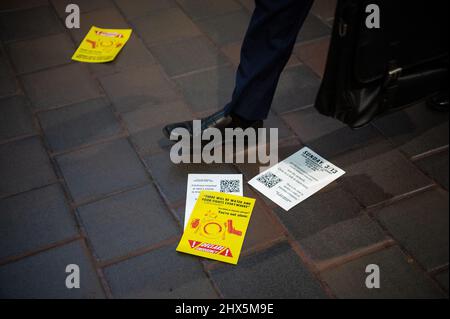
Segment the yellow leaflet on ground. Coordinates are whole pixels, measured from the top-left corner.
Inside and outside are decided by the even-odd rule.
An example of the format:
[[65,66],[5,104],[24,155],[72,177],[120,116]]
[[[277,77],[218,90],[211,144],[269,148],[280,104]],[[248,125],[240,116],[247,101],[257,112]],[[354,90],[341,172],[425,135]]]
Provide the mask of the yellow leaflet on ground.
[[103,29],[93,26],[92,27],[72,57],[72,60],[90,63],[101,63],[113,61],[131,36],[132,30],[130,29]]
[[199,196],[192,212],[187,226],[177,248],[177,251],[233,264],[237,264],[254,205],[255,199],[251,198],[210,191],[202,191]]

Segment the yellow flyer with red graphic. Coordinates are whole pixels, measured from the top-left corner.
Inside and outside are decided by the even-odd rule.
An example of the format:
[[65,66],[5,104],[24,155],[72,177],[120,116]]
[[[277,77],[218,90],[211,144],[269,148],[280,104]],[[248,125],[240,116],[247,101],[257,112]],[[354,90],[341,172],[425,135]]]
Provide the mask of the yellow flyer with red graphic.
[[177,248],[177,251],[233,264],[237,264],[241,250],[254,205],[255,199],[246,197],[210,191],[202,191],[199,196],[192,212],[187,226]]
[[93,26],[92,27],[72,57],[72,60],[90,63],[101,63],[113,61],[131,36],[132,30],[130,29],[103,29]]

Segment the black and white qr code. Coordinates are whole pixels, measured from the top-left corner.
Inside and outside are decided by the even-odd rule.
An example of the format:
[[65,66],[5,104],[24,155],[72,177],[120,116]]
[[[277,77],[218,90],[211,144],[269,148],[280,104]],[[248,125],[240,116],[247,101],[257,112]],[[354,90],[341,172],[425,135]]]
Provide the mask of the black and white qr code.
[[270,172],[268,172],[264,174],[258,177],[257,176],[257,180],[266,186],[266,187],[271,188],[282,181],[282,179]]
[[240,181],[238,180],[221,180],[220,183],[220,192],[229,193],[236,193],[240,192]]

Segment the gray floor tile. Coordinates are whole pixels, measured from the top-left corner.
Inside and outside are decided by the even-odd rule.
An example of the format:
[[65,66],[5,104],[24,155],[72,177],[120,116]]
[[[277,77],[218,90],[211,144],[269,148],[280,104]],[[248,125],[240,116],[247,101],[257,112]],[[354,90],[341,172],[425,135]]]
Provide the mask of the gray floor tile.
[[38,187],[43,186],[55,181],[56,177],[47,154],[44,149],[40,140],[36,137],[31,137],[26,139],[6,144],[0,145],[0,176],[3,176],[0,180],[0,197],[25,191]]
[[202,269],[200,264],[196,258],[185,254],[177,253],[174,246],[168,246],[128,260],[112,266],[105,269],[105,275],[112,289],[113,295],[118,298],[184,298],[188,299],[195,298],[217,298],[216,294]]
[[232,0],[211,0],[207,1],[191,0],[179,0],[178,2],[183,8],[187,13],[194,21],[200,19],[204,18],[213,17],[227,13],[240,10],[241,6],[236,2]]
[[36,71],[50,67],[68,63],[70,63],[72,55],[75,51],[73,43],[65,33],[60,33],[31,40],[20,41],[11,43],[8,47],[9,54],[18,73],[26,73]]
[[284,113],[284,112],[311,105],[314,103],[320,84],[320,80],[318,76],[308,68],[305,66],[301,65],[290,68],[284,70],[279,81],[272,105],[272,109],[279,113]]
[[274,241],[284,238],[283,230],[280,224],[271,216],[269,214],[266,207],[260,197],[244,183],[244,196],[256,199],[255,204],[242,248],[242,252],[246,252]]
[[132,33],[131,37],[125,46],[116,58],[115,60],[107,63],[95,63],[89,64],[90,70],[97,76],[103,76],[108,75],[122,71],[132,68],[144,68],[150,66],[155,63],[155,60],[143,43],[137,36],[138,35]]
[[158,15],[152,15],[146,16],[133,20],[133,23],[137,31],[146,44],[151,45],[158,42],[172,41],[178,39],[190,37],[194,37],[200,35],[200,31],[188,17],[178,8],[174,8],[158,12]]
[[[322,276],[338,298],[378,299],[393,298],[443,298],[445,295],[438,289],[436,285],[421,272],[417,266],[408,263],[406,256],[396,247],[392,247],[381,251],[352,261],[341,266],[323,273]],[[369,274],[365,272],[366,267],[371,264],[379,265],[380,273],[380,288],[368,289],[365,284],[366,279]]]
[[93,143],[99,140],[113,136],[121,132],[120,126],[105,99],[95,99],[84,102],[45,112],[39,113],[40,122],[46,138],[52,150],[57,152],[87,144]]
[[300,241],[300,244],[304,250],[314,261],[319,262],[327,260],[351,253],[358,250],[363,249],[387,239],[387,237],[378,225],[366,215],[362,215],[355,218],[343,221],[329,227],[311,236]]
[[325,71],[330,42],[331,37],[327,37],[323,37],[317,40],[311,41],[306,42],[299,45],[294,49],[294,55],[298,57],[298,59],[308,66],[312,70],[322,79]]
[[43,36],[58,33],[63,30],[62,26],[57,17],[50,6],[41,6],[39,7],[16,11],[5,11],[0,13],[0,38],[4,41],[18,40],[28,38]]
[[437,267],[448,264],[449,260],[449,198],[447,192],[436,190],[432,190],[408,199],[403,200],[379,210],[376,215],[381,221],[392,235],[403,246],[425,267],[430,270]]
[[151,47],[151,51],[163,66],[169,76],[174,76],[197,70],[225,64],[227,62],[223,55],[204,37],[196,37],[194,38],[184,39],[169,43],[165,43]]
[[298,35],[297,39],[297,43],[305,42],[326,36],[330,35],[332,29],[313,14],[309,14],[304,23]]
[[419,103],[400,112],[396,112],[392,114],[375,121],[374,123],[381,131],[384,134],[392,140],[395,145],[410,157],[421,154],[430,150],[444,146],[449,144],[449,138],[448,134],[449,128],[448,124],[449,120],[448,113],[437,112],[429,109],[424,103]]
[[17,92],[19,88],[15,77],[12,69],[10,65],[7,61],[6,53],[0,48],[0,97],[5,96],[11,95]]
[[294,135],[292,130],[291,129],[284,120],[273,112],[269,112],[267,119],[264,122],[264,127],[268,129],[272,128],[276,128],[278,131],[278,138],[280,139],[284,139],[290,137]]
[[128,19],[133,19],[151,14],[155,14],[157,11],[166,9],[175,8],[177,5],[175,1],[176,0],[135,0],[131,1],[127,0],[116,0],[117,5]]
[[[270,214],[262,199],[244,182],[244,189],[243,196],[255,199],[255,203],[242,247],[241,253],[242,259],[244,254],[249,254],[253,253],[262,247],[266,247],[271,245],[275,242],[285,240],[283,228],[279,222],[272,216]],[[183,226],[185,210],[183,205],[182,210],[178,210],[178,213],[182,215],[179,216]],[[204,259],[206,264],[212,264],[217,262],[209,259]]]
[[446,271],[442,272],[435,276],[435,277],[439,283],[444,289],[448,294],[449,290],[449,273],[448,268]]
[[0,99],[0,142],[5,140],[24,135],[32,134],[35,133],[32,118],[28,103],[25,97],[21,96],[13,96],[15,97]]
[[311,107],[305,109],[285,114],[282,117],[292,128],[301,140],[305,144],[324,157],[329,158],[361,146],[369,144],[374,141],[379,141],[384,138],[370,125],[357,130],[353,130],[336,119],[319,114],[315,108]]
[[79,29],[71,29],[70,31],[77,43],[77,45],[82,41],[92,26],[109,29],[131,29],[130,25],[128,24],[120,13],[115,7],[111,6],[97,10],[87,12],[81,14],[80,21],[82,21]]
[[3,0],[0,4],[0,10],[6,10],[4,11],[11,10],[25,9],[29,8],[36,7],[48,4],[48,0],[24,0],[20,1],[14,0]]
[[288,244],[283,243],[278,245],[258,254],[247,257],[241,258],[237,266],[228,265],[220,267],[212,271],[212,277],[218,286],[225,298],[327,298],[319,283],[316,280]]
[[420,167],[427,175],[448,191],[449,187],[449,151],[448,149],[444,151],[421,159],[414,163]]
[[277,207],[275,210],[281,220],[294,238],[300,241],[316,234],[319,234],[324,231],[329,227],[341,222],[360,216],[361,208],[357,202],[347,193],[338,187],[317,194],[307,199],[287,212]]
[[74,218],[66,203],[64,194],[58,184],[45,187],[1,200],[0,201],[0,259],[4,259],[8,257],[12,257],[31,252],[49,245],[78,235],[78,232]]
[[152,105],[151,104],[143,105],[137,110],[124,113],[122,116],[131,135],[131,140],[136,146],[139,152],[143,153],[154,154],[158,153],[171,147],[174,143],[166,138],[161,130],[166,124],[190,120],[194,118],[190,110],[183,101],[177,101],[166,104]]
[[[240,56],[242,44],[242,40],[237,42],[231,43],[221,47],[222,52],[227,56],[231,63],[233,63],[236,67],[239,65],[240,61]],[[292,54],[287,63],[285,67],[288,68],[297,65],[301,64],[301,63],[297,57],[293,54]]]
[[202,112],[218,110],[222,108],[230,101],[234,85],[234,70],[230,67],[224,66],[215,69],[180,77],[175,80],[180,87],[187,101],[195,112]]
[[117,140],[115,141],[83,149],[79,151],[66,154],[57,157],[57,161],[69,188],[71,194],[74,201],[79,202],[104,195],[144,183],[148,181],[145,171],[136,154],[129,144],[127,140]]
[[113,0],[75,0],[77,1],[69,0],[50,0],[57,12],[60,17],[65,19],[69,13],[65,12],[67,5],[72,4],[77,4],[79,7],[81,13],[84,13],[96,10],[101,9],[109,8],[114,6]]
[[[96,274],[86,253],[87,250],[81,242],[77,241],[52,249],[43,252],[0,267],[0,297],[3,298],[42,298],[46,299],[59,298],[88,298],[88,299],[105,297]],[[80,289],[68,289],[65,284],[66,278],[69,274],[65,272],[66,268],[70,264],[75,264],[79,266],[80,272]]]
[[126,254],[142,248],[148,247],[178,234],[178,230],[174,220],[170,213],[164,205],[157,191],[151,184],[138,189],[116,195],[94,203],[79,207],[78,210],[82,223],[87,233],[97,258],[101,260],[105,260],[126,255]]
[[186,189],[187,177],[189,173],[194,174],[206,173],[215,174],[234,174],[238,173],[231,164],[210,164],[206,165],[202,164],[174,164],[171,162],[169,153],[165,152],[154,155],[148,156],[145,159],[151,174],[161,188],[163,193],[170,202],[177,202],[185,199],[186,193]]
[[202,30],[207,33],[213,41],[220,46],[226,45],[231,43],[236,42],[244,38],[246,31],[250,21],[250,16],[246,10],[242,9],[242,10],[237,11],[226,14],[197,21],[197,23]]
[[334,18],[336,5],[337,4],[337,0],[315,0],[313,6],[311,10],[316,16],[323,20],[327,21]]
[[103,87],[113,104],[116,110],[120,112],[126,112],[138,109],[141,105],[148,104],[158,105],[167,103],[176,100],[179,96],[176,91],[174,85],[167,80],[156,65],[138,69],[131,69],[109,76],[102,77],[100,80]]
[[69,65],[60,67],[31,74],[22,76],[25,89],[32,103],[33,107],[40,110],[71,104],[100,96],[100,90],[97,84],[92,80],[90,75],[82,65],[78,64],[71,64]]
[[427,186],[433,183],[424,174],[396,150],[392,149],[390,143],[384,142],[377,142],[354,150],[333,159],[333,163],[347,172],[337,182],[354,195],[364,206],[370,206],[384,201],[393,197],[408,193]]

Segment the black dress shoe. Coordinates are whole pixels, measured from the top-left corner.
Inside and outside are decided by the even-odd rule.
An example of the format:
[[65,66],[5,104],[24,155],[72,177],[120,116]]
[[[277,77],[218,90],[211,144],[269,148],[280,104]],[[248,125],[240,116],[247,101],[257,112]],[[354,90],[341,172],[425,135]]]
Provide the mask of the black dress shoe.
[[169,124],[163,128],[163,132],[166,137],[172,140],[177,140],[181,136],[174,131],[174,130],[178,128],[182,128],[186,129],[189,133],[192,138],[196,134],[201,135],[206,129],[211,128],[217,128],[223,132],[226,128],[240,128],[245,129],[251,127],[256,128],[254,129],[260,128],[264,125],[262,120],[254,121],[247,121],[234,114],[228,114],[222,110],[211,115],[201,119],[201,127],[200,132],[193,132],[193,125],[192,121],[187,121]]

